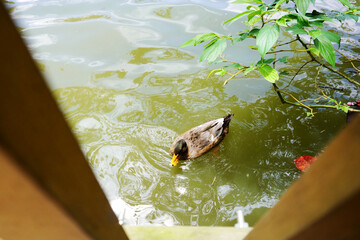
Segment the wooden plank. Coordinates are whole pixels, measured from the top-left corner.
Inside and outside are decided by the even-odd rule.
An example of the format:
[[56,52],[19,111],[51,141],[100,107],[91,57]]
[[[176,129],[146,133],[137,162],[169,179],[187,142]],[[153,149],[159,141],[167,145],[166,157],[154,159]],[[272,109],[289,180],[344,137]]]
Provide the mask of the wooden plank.
[[[346,229],[351,234],[358,235],[360,227],[360,222],[350,223],[348,217],[353,220],[356,218],[350,213],[353,199],[357,199],[360,191],[360,176],[359,172],[360,166],[360,117],[357,117],[334,139],[324,152],[305,174],[294,183],[284,194],[276,205],[255,225],[254,230],[244,239],[289,239],[293,237],[295,239],[305,239],[301,235],[311,231],[314,235],[317,231],[321,232],[324,223],[330,223],[334,216],[339,216],[338,221],[342,221],[349,222]],[[341,230],[328,229],[332,234],[330,239],[341,239]],[[309,239],[322,239],[314,236]],[[353,209],[355,212],[359,207]]]
[[324,239],[328,240],[335,239],[360,239],[360,190],[359,192],[319,220],[308,227],[291,238],[291,240],[312,239]]
[[128,235],[131,240],[142,240],[146,239],[163,240],[204,240],[202,239],[211,240],[224,240],[235,239],[240,240],[244,238],[251,230],[251,228],[220,227],[201,227],[179,226],[174,227],[154,226],[123,226]]
[[90,240],[91,238],[58,206],[41,190],[33,180],[18,167],[10,157],[6,155],[0,147],[0,174],[1,178],[0,185],[0,239],[33,240],[61,240],[65,239],[74,240]]
[[69,215],[94,239],[127,239],[126,235],[120,225],[96,179],[73,135],[65,121],[42,76],[35,65],[26,47],[17,31],[2,2],[0,2],[0,37],[1,55],[0,64],[1,68],[0,75],[0,143],[18,162]]

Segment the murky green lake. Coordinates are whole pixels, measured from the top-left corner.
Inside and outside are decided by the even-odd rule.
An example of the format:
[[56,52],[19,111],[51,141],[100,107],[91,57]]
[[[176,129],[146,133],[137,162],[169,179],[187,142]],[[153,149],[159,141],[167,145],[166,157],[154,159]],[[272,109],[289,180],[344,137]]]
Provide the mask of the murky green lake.
[[[156,0],[148,1],[135,0],[125,1],[114,0],[92,1],[33,1],[20,0],[7,4],[15,20],[77,138],[91,166],[121,222],[128,224],[233,226],[236,222],[236,210],[242,210],[248,223],[252,226],[269,208],[275,204],[283,192],[300,174],[292,160],[301,155],[319,155],[330,139],[345,125],[345,113],[321,109],[313,118],[307,117],[305,110],[281,104],[271,86],[256,73],[230,81],[225,87],[221,77],[214,76],[207,79],[208,71],[216,67],[197,62],[202,49],[194,47],[177,49],[182,43],[197,34],[208,32],[227,34],[241,28],[241,24],[223,28],[221,23],[243,9],[226,1],[179,0],[175,1]],[[217,155],[212,151],[197,159],[183,162],[177,167],[170,167],[169,147],[177,135],[208,120],[224,116],[230,111],[235,114],[230,126],[230,133],[221,144]],[[338,94],[341,101],[352,100],[359,97],[357,89],[349,88],[346,82],[325,71],[318,80],[325,85],[345,87],[344,95],[329,90],[328,94]],[[302,89],[311,90],[317,69],[310,65],[296,79],[291,90],[302,96]],[[339,31],[345,45],[349,42],[359,44],[359,26],[347,21]],[[227,56],[234,57],[250,63],[258,58],[258,54],[247,48],[248,41],[243,46],[226,52]],[[283,67],[293,74],[303,63],[303,55],[297,54]],[[355,49],[349,44],[348,51],[358,56],[360,49]],[[344,65],[341,70],[345,70],[351,66]]]

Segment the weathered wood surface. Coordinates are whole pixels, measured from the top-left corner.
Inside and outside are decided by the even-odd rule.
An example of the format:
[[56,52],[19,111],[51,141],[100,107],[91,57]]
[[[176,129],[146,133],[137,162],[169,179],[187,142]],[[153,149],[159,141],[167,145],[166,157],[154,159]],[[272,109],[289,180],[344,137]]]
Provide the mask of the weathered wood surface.
[[72,219],[56,204],[49,197],[46,193],[44,193],[34,181],[16,165],[14,160],[12,159],[0,148],[0,174],[1,178],[0,185],[0,239],[9,240],[13,239],[20,240],[62,240],[66,239],[73,240],[89,240],[91,239],[79,226],[76,222]]
[[35,65],[28,51],[16,29],[3,4],[0,2],[0,64],[1,68],[0,75],[0,143],[18,162],[45,190],[92,238],[101,240],[110,239],[127,239],[125,234],[110,206],[92,171],[84,157],[82,152],[49,90],[41,74]]

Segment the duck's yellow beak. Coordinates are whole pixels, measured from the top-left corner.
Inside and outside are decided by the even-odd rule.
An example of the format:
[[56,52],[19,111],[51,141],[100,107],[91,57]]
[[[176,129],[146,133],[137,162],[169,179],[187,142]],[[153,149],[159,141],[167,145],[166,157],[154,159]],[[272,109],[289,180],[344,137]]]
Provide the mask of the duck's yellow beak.
[[179,158],[178,154],[174,154],[172,159],[171,164],[172,166],[176,166]]

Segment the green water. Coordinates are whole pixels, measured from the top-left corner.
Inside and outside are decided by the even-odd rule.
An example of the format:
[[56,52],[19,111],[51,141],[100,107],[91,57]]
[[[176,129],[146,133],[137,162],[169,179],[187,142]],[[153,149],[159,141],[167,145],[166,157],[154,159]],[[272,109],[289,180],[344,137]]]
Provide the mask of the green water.
[[[237,28],[224,29],[220,24],[236,13],[237,9],[231,7],[227,1],[90,1],[17,1],[7,4],[18,26],[49,84],[100,183],[119,218],[124,224],[185,225],[200,225],[233,226],[236,222],[236,210],[243,210],[246,220],[252,226],[269,208],[275,204],[283,192],[300,174],[292,160],[301,155],[319,155],[330,139],[345,125],[345,113],[321,110],[313,118],[307,117],[304,109],[282,105],[270,85],[254,73],[229,82],[226,86],[222,85],[224,79],[217,77],[206,78],[213,66],[197,62],[202,48],[176,49],[185,41],[196,34],[213,31],[225,34]],[[218,155],[212,151],[194,160],[181,162],[177,167],[170,167],[169,147],[177,135],[208,120],[224,116],[230,111],[235,114],[230,126],[230,133],[221,144]],[[296,79],[291,89],[300,96],[307,96],[301,89],[311,90],[317,69],[309,65]],[[359,97],[357,89],[349,88],[343,80],[335,78],[335,85],[346,87],[344,96],[329,90],[328,95],[337,94],[343,102]],[[225,53],[249,62],[257,60],[257,54],[247,49],[246,44],[242,47]],[[357,33],[359,29],[358,25],[343,25],[340,32],[346,41],[358,41]],[[302,64],[302,55],[297,55],[283,66],[293,74]],[[336,77],[325,71],[317,81],[326,85],[334,84],[327,79]],[[348,51],[359,52],[349,45]]]

